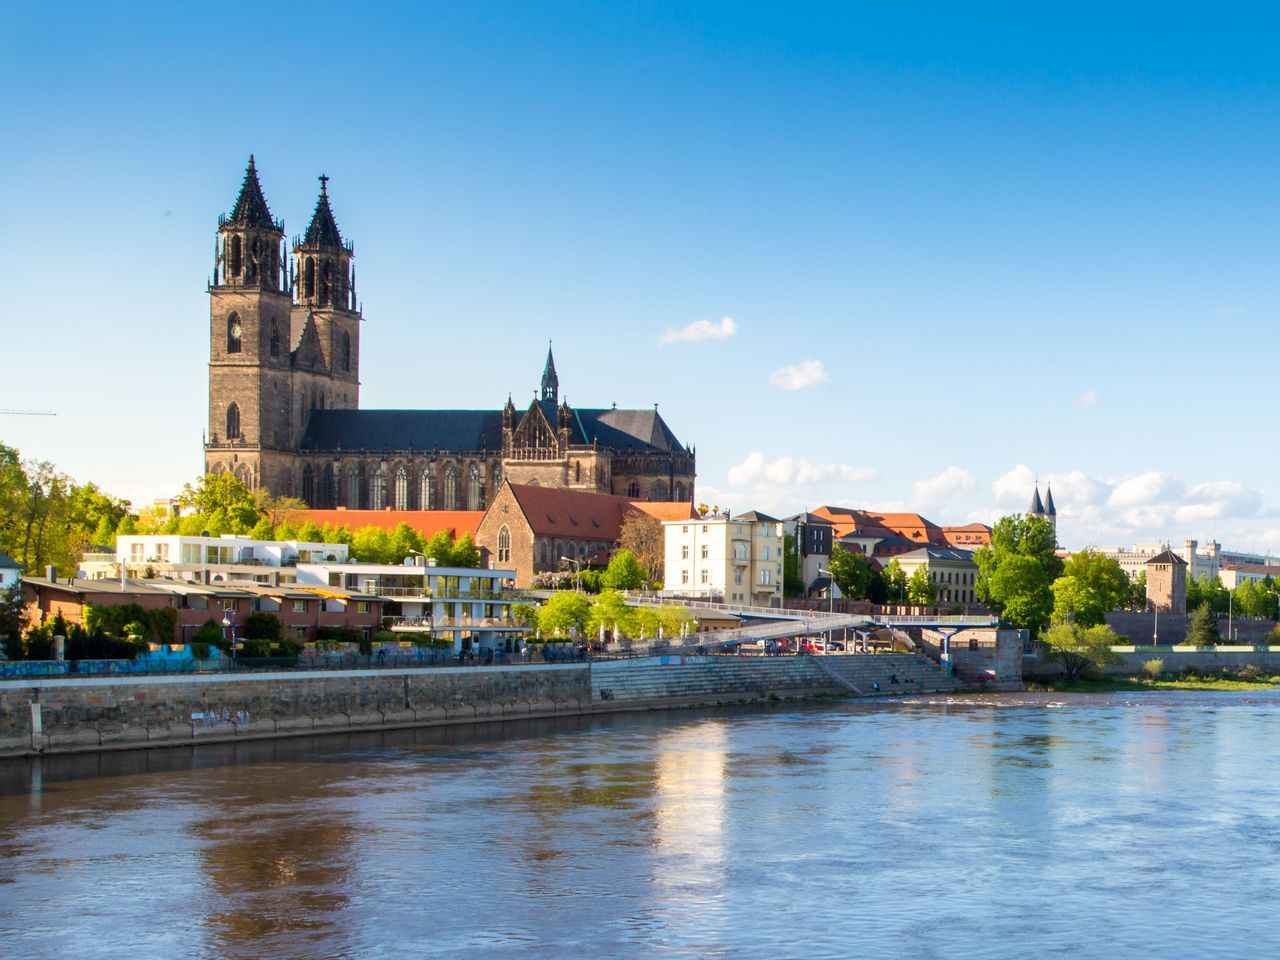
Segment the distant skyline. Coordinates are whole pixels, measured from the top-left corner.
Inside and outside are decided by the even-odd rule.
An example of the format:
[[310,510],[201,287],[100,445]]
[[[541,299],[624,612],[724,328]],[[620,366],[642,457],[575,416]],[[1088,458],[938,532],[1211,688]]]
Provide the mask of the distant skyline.
[[10,5],[0,12],[0,75],[6,84],[5,227],[0,233],[7,357],[0,409],[56,409],[57,418],[0,415],[0,441],[143,506],[198,475],[206,416],[209,281],[217,216],[230,210],[251,152],[272,210],[292,237],[305,228],[324,172],[342,234],[353,241],[363,308],[362,406],[487,408],[532,397],[551,338],[564,397],[581,406],[658,406],[681,441],[698,447],[698,501],[785,514],[826,504],[919,511],[939,523],[992,522],[1052,483],[1064,546],[1214,538],[1233,548],[1280,552],[1280,455],[1268,441],[1280,249],[1280,71],[1273,50],[1280,14],[1265,5],[1218,10],[1146,5],[856,7],[796,11],[748,4],[682,6],[551,4],[66,5]]

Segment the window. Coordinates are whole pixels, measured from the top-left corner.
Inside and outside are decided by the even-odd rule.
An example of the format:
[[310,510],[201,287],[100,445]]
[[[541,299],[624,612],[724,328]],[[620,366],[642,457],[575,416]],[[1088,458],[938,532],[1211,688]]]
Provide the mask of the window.
[[315,263],[314,258],[308,257],[305,262],[303,273],[303,295],[307,298],[312,298],[315,294]]
[[233,402],[228,406],[226,416],[226,434],[228,441],[242,438],[240,413],[238,405]]
[[362,488],[359,467],[350,467],[347,473],[348,481],[347,502],[346,506],[350,509],[361,509],[362,500],[361,493]]
[[628,485],[626,489],[626,496],[632,499],[638,499],[640,496],[640,486],[638,482],[633,480]]
[[233,235],[230,240],[230,247],[227,257],[227,272],[232,277],[239,277],[242,267],[242,241],[239,235]]
[[456,467],[451,464],[446,469],[444,481],[444,510],[459,510],[458,487],[458,477]]
[[395,510],[409,510],[409,476],[406,467],[400,466],[397,470],[394,490]]
[[505,524],[500,529],[498,537],[497,558],[500,563],[506,563],[510,561],[511,551],[511,541],[509,529]]
[[385,508],[387,495],[387,485],[386,476],[383,468],[379,465],[370,481],[370,509],[381,510]]
[[709,553],[709,549],[708,545],[704,543],[701,547],[701,559],[708,559]]
[[770,560],[770,546],[763,546],[763,560]]
[[675,501],[682,502],[689,499],[686,487],[683,483],[677,482],[674,487],[674,492],[673,496]]
[[425,468],[422,473],[420,483],[420,509],[431,510],[436,508],[436,483],[434,474],[430,468]]
[[144,558],[144,544],[140,543],[132,543],[130,546],[130,560],[134,562],[141,562]]
[[736,585],[741,585],[743,581],[743,575],[741,570],[736,570],[734,576],[734,581]]
[[681,559],[685,560],[689,559],[689,545],[682,545],[681,550]]
[[468,470],[467,491],[467,510],[478,511],[483,509],[483,487],[480,469],[478,464],[472,464]]
[[307,609],[307,605],[308,601],[296,599],[292,601],[292,610],[296,613],[305,613]]
[[242,341],[243,329],[238,316],[234,311],[229,316],[227,322],[227,342],[226,353],[240,353],[242,349]]
[[682,572],[682,584],[689,584],[689,571],[685,568]]
[[760,581],[761,585],[772,585],[772,570],[765,569],[760,572]]
[[269,350],[271,357],[278,357],[280,352],[280,334],[277,320],[273,319],[272,323]]
[[705,569],[701,570],[700,581],[703,585],[708,583],[709,572]]
[[651,485],[650,494],[650,500],[655,501],[667,501],[667,488],[665,482],[658,480]]
[[302,498],[309,506],[315,506],[315,490],[314,475],[311,466],[307,465],[303,469],[301,482]]
[[358,613],[364,613],[366,614],[370,612],[370,601],[357,601],[356,607]]
[[[702,525],[701,531],[704,535],[708,533],[708,526],[706,525]],[[741,528],[739,526],[739,532],[741,532]]]

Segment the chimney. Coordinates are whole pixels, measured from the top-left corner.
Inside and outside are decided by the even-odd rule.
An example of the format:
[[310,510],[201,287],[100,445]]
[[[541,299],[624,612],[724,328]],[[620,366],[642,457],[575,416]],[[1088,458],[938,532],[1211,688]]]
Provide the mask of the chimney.
[[45,569],[45,578],[51,583],[56,583],[57,581],[56,567],[53,565],[47,565]]

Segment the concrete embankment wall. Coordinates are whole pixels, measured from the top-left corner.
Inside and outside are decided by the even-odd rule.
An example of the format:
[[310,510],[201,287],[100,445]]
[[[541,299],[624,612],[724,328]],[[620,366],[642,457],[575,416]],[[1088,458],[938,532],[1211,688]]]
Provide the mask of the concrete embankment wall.
[[[1202,673],[1213,673],[1254,665],[1264,674],[1280,674],[1280,646],[1222,646],[1209,648],[1150,646],[1120,646],[1113,648],[1119,658],[1118,662],[1103,666],[1103,672],[1109,675],[1130,676],[1142,674],[1144,663],[1156,658],[1163,661],[1163,670],[1168,673],[1179,673],[1193,667]],[[1063,672],[1061,662],[1042,655],[1025,657],[1023,673],[1028,678],[1057,676]]]

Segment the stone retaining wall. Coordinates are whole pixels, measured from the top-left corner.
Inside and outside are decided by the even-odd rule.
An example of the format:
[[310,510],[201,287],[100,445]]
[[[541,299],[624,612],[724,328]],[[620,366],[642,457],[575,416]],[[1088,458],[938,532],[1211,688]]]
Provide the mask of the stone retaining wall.
[[[1143,674],[1143,664],[1152,659],[1162,659],[1164,672],[1179,673],[1192,666],[1204,674],[1253,665],[1266,674],[1280,674],[1280,646],[1224,646],[1214,647],[1118,646],[1113,648],[1119,657],[1119,661],[1105,666],[1102,672],[1115,676],[1132,676]],[[1061,662],[1042,656],[1028,656],[1024,658],[1023,672],[1028,679],[1057,676],[1063,672]]]

